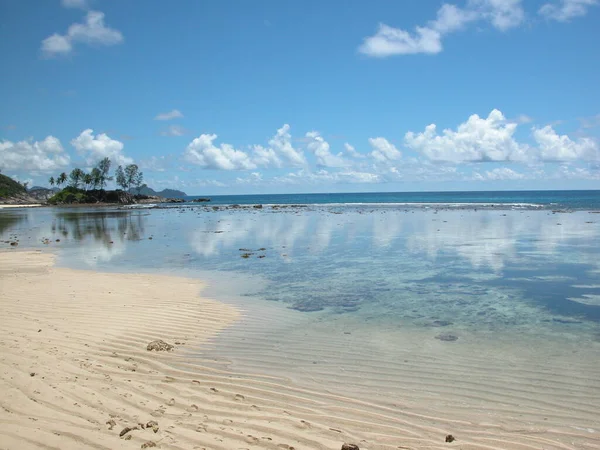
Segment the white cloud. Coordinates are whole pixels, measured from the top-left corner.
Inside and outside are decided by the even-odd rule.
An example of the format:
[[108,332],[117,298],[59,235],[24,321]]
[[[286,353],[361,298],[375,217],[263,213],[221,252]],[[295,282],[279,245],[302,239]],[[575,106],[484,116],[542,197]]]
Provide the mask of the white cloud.
[[387,57],[393,55],[399,55],[423,53],[434,54],[442,51],[441,34],[436,31],[426,27],[416,27],[416,32],[412,34],[404,30],[391,27],[381,22],[375,35],[365,38],[363,43],[359,48],[359,52],[374,57]]
[[65,36],[59,35],[55,33],[42,41],[42,51],[46,56],[50,56],[62,54],[69,54],[72,50],[72,44],[70,39]]
[[357,159],[362,159],[366,157],[367,156],[355,150],[357,149],[350,144],[345,142],[344,146],[346,153],[351,157]]
[[277,132],[275,136],[269,140],[268,147],[264,147],[260,145],[255,145],[252,147],[253,151],[253,159],[258,166],[280,168],[285,166],[298,167],[303,167],[308,164],[301,150],[295,149],[292,145],[292,139],[289,131],[290,127],[288,124],[284,124]]
[[234,149],[230,144],[222,144],[218,147],[212,143],[217,138],[217,134],[202,134],[191,142],[184,153],[184,159],[193,164],[209,169],[232,170],[251,170],[257,167],[255,163],[250,158],[248,154],[242,151]]
[[155,118],[155,120],[165,121],[174,119],[178,118],[182,118],[184,117],[182,113],[178,110],[176,109],[171,110],[173,111],[158,114]]
[[481,17],[490,21],[494,27],[501,31],[505,31],[518,26],[522,24],[525,18],[525,13],[521,5],[521,0],[472,0],[470,3],[478,7]]
[[155,156],[150,157],[149,159],[141,160],[139,164],[142,169],[147,170],[158,172],[162,172],[166,171],[166,168],[168,164],[167,158],[164,155],[159,157]]
[[385,57],[396,55],[416,54],[420,53],[433,54],[441,52],[443,48],[442,43],[443,36],[464,29],[468,24],[478,21],[485,20],[490,22],[492,26],[502,31],[518,26],[523,22],[525,15],[521,5],[521,0],[470,0],[464,9],[451,4],[443,4],[437,12],[436,19],[428,22],[426,26],[416,26],[414,33],[380,23],[376,34],[365,38],[358,51],[371,57]]
[[326,183],[333,184],[376,183],[383,181],[382,177],[378,174],[366,172],[347,170],[336,172],[332,172],[324,169],[314,172],[302,169],[296,172],[291,172],[283,176],[273,178],[274,184],[286,184],[299,185],[308,183],[311,184],[317,184]]
[[335,155],[330,152],[330,146],[319,133],[315,131],[311,131],[305,135],[308,142],[307,145],[308,150],[315,154],[318,166],[327,167],[345,167],[349,165],[349,162],[344,159],[341,152]]
[[494,109],[487,118],[481,118],[475,114],[469,117],[467,122],[460,124],[456,131],[449,129],[445,129],[442,135],[438,135],[436,125],[432,124],[426,127],[424,132],[418,133],[408,132],[405,136],[405,143],[408,147],[421,153],[431,160],[436,161],[462,162],[467,161],[498,161],[515,160],[522,161],[528,159],[528,146],[520,144],[513,137],[518,124],[507,122],[503,114],[498,110]]
[[534,128],[533,133],[534,139],[539,146],[540,158],[545,161],[562,161],[585,160],[591,161],[599,159],[598,145],[592,138],[581,138],[574,141],[566,135],[558,135],[554,129],[550,126],[545,126],[544,128],[538,129]]
[[533,118],[532,118],[529,116],[524,114],[519,114],[515,119],[509,120],[512,122],[519,124],[527,124],[533,122]]
[[230,144],[223,144],[219,147],[215,147],[212,143],[216,135],[203,134],[189,144],[184,154],[184,159],[195,164],[208,168],[226,170],[250,170],[260,167],[271,168],[294,167],[305,167],[307,162],[302,152],[292,146],[292,140],[289,130],[290,126],[285,123],[270,140],[267,147],[256,145],[250,146],[251,152],[234,149]]
[[25,140],[14,143],[10,141],[0,141],[0,168],[4,170],[37,171],[44,172],[55,171],[69,165],[70,161],[70,157],[64,150],[60,142],[56,137],[48,136],[42,141]]
[[248,184],[255,185],[259,184],[263,181],[263,177],[261,173],[257,172],[253,172],[248,176],[244,178],[240,177],[236,177],[236,183],[239,184]]
[[380,162],[393,161],[401,159],[402,153],[392,144],[383,137],[379,137],[375,138],[370,138],[369,143],[373,149],[371,155],[376,161]]
[[599,4],[599,0],[560,0],[544,4],[539,10],[539,14],[549,19],[556,20],[556,21],[565,22],[577,17],[585,16],[588,12],[588,8]]
[[55,33],[42,41],[42,52],[47,57],[70,54],[75,43],[82,43],[90,45],[104,45],[106,46],[115,45],[123,42],[123,37],[120,31],[105,26],[104,21],[104,13],[97,11],[89,11],[86,16],[84,23],[76,23],[71,25],[65,35]]
[[518,180],[526,178],[522,173],[519,173],[509,168],[505,167],[497,168],[485,172],[484,178],[490,180]]
[[71,144],[75,147],[79,154],[84,157],[87,164],[91,166],[96,164],[105,157],[109,157],[114,164],[119,165],[125,165],[133,163],[133,159],[125,156],[122,152],[124,144],[117,140],[111,139],[108,135],[104,133],[93,136],[93,129],[86,129],[77,137],[71,140]]
[[176,125],[170,125],[167,129],[163,130],[160,134],[163,136],[182,136],[186,134],[186,130],[182,126]]
[[63,7],[68,8],[72,8],[87,9],[88,7],[88,0],[61,0],[61,3]]

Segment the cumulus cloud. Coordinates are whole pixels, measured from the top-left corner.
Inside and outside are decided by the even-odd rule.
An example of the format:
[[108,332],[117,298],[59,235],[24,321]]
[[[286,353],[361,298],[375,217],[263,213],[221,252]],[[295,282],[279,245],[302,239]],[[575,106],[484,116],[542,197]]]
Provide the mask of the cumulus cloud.
[[110,138],[107,134],[103,133],[93,136],[93,129],[86,129],[77,137],[71,140],[71,144],[85,160],[88,165],[94,165],[103,158],[109,157],[112,162],[117,165],[125,165],[133,163],[133,159],[126,156],[122,153],[124,146],[122,142]]
[[120,31],[107,27],[104,23],[104,13],[97,11],[89,11],[86,16],[84,23],[76,23],[71,25],[65,35],[55,33],[42,41],[41,49],[44,56],[49,57],[64,55],[71,53],[75,44],[79,43],[91,45],[102,45],[106,46],[115,45],[123,42],[123,37]]
[[48,172],[57,170],[69,165],[70,161],[70,157],[64,150],[60,141],[56,137],[48,136],[42,141],[25,140],[20,142],[0,141],[0,168],[4,170],[14,170]]
[[464,9],[451,4],[444,4],[438,9],[436,19],[430,21],[424,26],[417,26],[413,32],[389,26],[383,23],[379,24],[377,32],[372,36],[365,38],[362,44],[358,49],[359,52],[372,57],[386,57],[394,55],[401,55],[422,53],[429,54],[435,54],[443,51],[442,39],[445,35],[462,30],[471,23],[479,21],[488,21],[498,30],[505,31],[522,23],[525,16],[520,0],[470,0]]
[[459,125],[456,131],[449,129],[444,129],[441,135],[437,133],[437,128],[435,124],[428,125],[422,133],[407,132],[405,136],[405,145],[410,148],[421,153],[431,160],[436,161],[447,161],[457,163],[467,161],[479,162],[484,161],[502,161],[513,160],[522,161],[528,158],[528,146],[520,144],[513,138],[518,124],[508,122],[499,110],[494,109],[487,118],[482,118],[475,114],[469,117],[468,121]]
[[184,159],[193,164],[209,169],[232,170],[251,170],[257,167],[246,152],[234,149],[230,144],[221,144],[218,147],[214,145],[213,141],[217,138],[217,134],[202,134],[188,145],[184,155]]
[[395,161],[401,159],[402,153],[392,144],[383,137],[378,137],[376,138],[370,138],[369,143],[373,149],[370,155],[378,162]]
[[323,167],[337,167],[339,168],[348,166],[349,162],[343,158],[342,153],[334,154],[331,153],[329,144],[317,131],[312,131],[307,133],[306,132],[307,147],[315,156],[317,161],[317,165]]
[[560,0],[557,1],[546,3],[539,9],[539,14],[548,19],[555,20],[561,22],[565,22],[577,17],[585,16],[587,14],[589,7],[597,6],[600,2],[597,0]]
[[253,159],[258,166],[265,167],[271,167],[280,168],[285,166],[298,167],[306,166],[307,162],[303,154],[300,150],[294,148],[292,144],[292,140],[290,132],[290,125],[284,124],[268,142],[268,147],[264,147],[260,145],[253,145]]
[[580,138],[575,141],[566,135],[559,135],[550,125],[545,127],[533,130],[533,136],[539,147],[539,153],[540,159],[547,161],[565,161],[582,160],[593,161],[599,159],[598,145],[592,138]]
[[155,115],[155,120],[165,121],[174,119],[178,118],[182,118],[184,117],[182,113],[178,110],[176,109],[172,109],[174,110],[165,113],[161,113],[156,116]]
[[290,126],[286,124],[278,130],[273,138],[269,140],[268,146],[254,145],[250,147],[250,151],[239,150],[228,144],[221,144],[218,148],[211,143],[218,137],[213,134],[204,134],[192,141],[188,146],[184,154],[184,159],[189,162],[207,168],[225,170],[250,170],[260,167],[271,168],[294,167],[306,167],[307,162],[302,152],[292,146],[292,140],[289,130]]
[[344,146],[346,153],[351,157],[357,159],[362,159],[366,157],[365,155],[357,151],[356,151],[355,147],[348,143],[345,143]]

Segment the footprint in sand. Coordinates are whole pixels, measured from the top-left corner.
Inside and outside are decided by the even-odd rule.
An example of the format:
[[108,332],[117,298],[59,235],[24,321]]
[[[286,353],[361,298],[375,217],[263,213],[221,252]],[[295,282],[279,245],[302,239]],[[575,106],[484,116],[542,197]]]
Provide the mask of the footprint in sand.
[[172,398],[168,401],[168,406],[171,406],[175,405],[175,400],[176,399]]

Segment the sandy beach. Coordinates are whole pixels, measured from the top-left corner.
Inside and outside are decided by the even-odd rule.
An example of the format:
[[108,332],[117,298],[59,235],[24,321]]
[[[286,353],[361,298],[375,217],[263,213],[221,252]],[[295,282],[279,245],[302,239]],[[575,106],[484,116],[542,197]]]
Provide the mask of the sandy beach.
[[[0,252],[0,448],[5,449],[115,449],[119,448],[210,449],[339,449],[345,441],[357,444],[362,449],[598,449],[597,430],[564,427],[569,416],[558,411],[545,427],[530,420],[528,414],[536,411],[536,403],[522,401],[522,408],[498,417],[474,415],[460,408],[457,414],[427,414],[426,403],[437,404],[442,398],[414,403],[420,370],[408,376],[404,403],[370,402],[367,395],[353,397],[314,388],[300,388],[282,377],[231,373],[188,359],[193,350],[211,346],[211,339],[246,316],[238,308],[201,296],[202,283],[194,279],[142,274],[115,274],[54,267],[54,254],[30,250]],[[573,403],[590,424],[594,421],[590,400],[579,396]],[[172,352],[147,351],[147,344],[159,338],[175,346]],[[493,387],[478,386],[502,398]],[[445,440],[449,433],[457,438],[453,443]],[[374,381],[376,368],[366,370]],[[453,389],[449,384],[446,389],[450,399]]]

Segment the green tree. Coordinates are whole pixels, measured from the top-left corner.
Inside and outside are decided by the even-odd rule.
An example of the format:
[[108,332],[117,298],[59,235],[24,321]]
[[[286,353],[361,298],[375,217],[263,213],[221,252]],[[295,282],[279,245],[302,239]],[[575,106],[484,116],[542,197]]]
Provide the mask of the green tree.
[[111,167],[111,161],[109,157],[105,157],[97,164],[99,187],[103,190],[106,185],[107,181],[114,179],[108,175]]
[[63,185],[67,180],[67,174],[64,172],[57,177],[56,184],[58,186]]
[[103,188],[104,183],[104,179],[101,171],[98,167],[94,167],[90,173],[92,180],[91,184],[94,190],[96,190],[100,188]]
[[79,168],[74,168],[69,175],[69,184],[73,187],[78,189],[83,180],[85,173]]
[[89,173],[83,175],[82,180],[86,190],[89,190],[93,183],[93,178],[91,174]]
[[50,186],[54,186],[55,184],[55,180],[53,176],[52,175],[49,179],[49,182]]
[[128,188],[136,187],[139,192],[139,188],[143,181],[143,172],[139,171],[139,167],[135,164],[131,164],[125,167],[125,175],[127,182]]
[[119,165],[115,172],[116,180],[117,185],[123,188],[123,190],[127,190],[127,179],[125,175],[125,173],[122,166],[120,165]]

